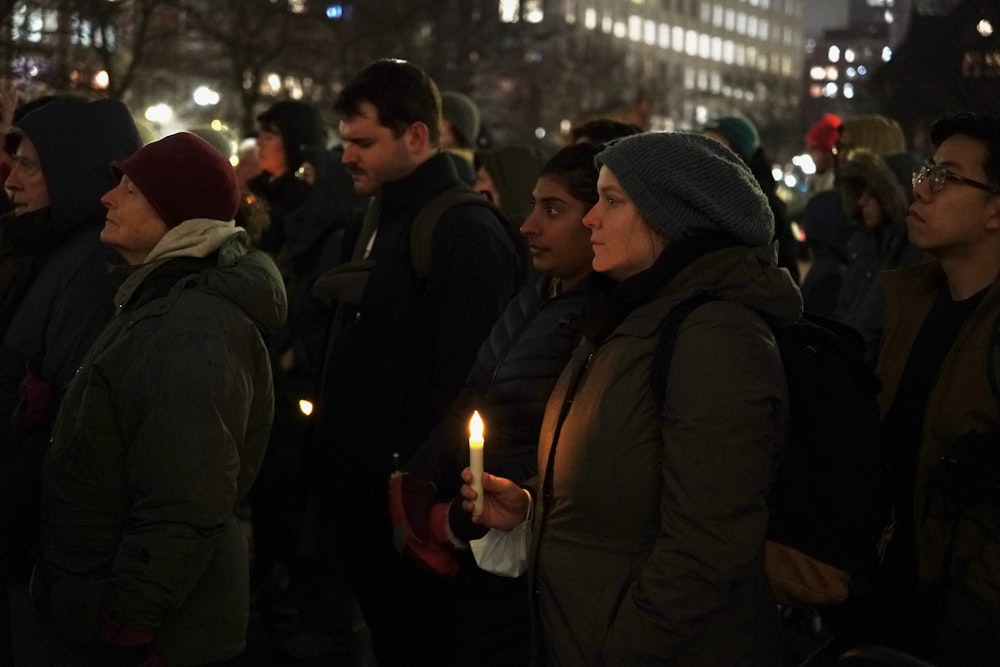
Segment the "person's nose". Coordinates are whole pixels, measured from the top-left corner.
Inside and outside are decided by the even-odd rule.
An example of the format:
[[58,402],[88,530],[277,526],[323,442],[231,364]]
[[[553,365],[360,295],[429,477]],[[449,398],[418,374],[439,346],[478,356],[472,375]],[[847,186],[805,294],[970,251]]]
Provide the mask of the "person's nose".
[[538,235],[539,231],[539,227],[537,219],[538,214],[538,209],[536,206],[524,221],[519,229],[520,233],[524,236],[530,238]]
[[346,165],[356,164],[358,159],[357,148],[353,144],[347,143],[344,148],[342,158],[342,163]]
[[597,208],[601,205],[599,201],[586,213],[582,220],[583,226],[593,230],[597,228],[600,224],[600,216]]

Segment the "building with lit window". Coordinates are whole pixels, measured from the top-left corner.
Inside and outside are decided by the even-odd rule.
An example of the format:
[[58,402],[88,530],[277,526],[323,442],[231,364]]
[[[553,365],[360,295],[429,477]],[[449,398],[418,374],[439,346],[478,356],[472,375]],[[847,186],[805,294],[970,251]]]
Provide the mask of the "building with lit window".
[[803,130],[826,112],[832,112],[842,116],[861,113],[876,113],[881,111],[880,91],[875,76],[879,69],[892,59],[894,40],[899,38],[893,29],[900,11],[899,2],[892,0],[851,0],[846,28],[826,31],[819,39],[807,41],[805,66],[806,82],[806,94],[803,106]]
[[[625,55],[622,65],[602,74],[632,85],[636,95],[648,101],[648,125],[653,129],[695,129],[717,115],[740,113],[754,120],[765,133],[780,141],[791,118],[797,126],[804,52],[803,22],[804,0],[499,0],[499,19],[508,25],[529,24],[525,31],[556,33],[589,44],[583,58],[602,57],[594,49],[621,50]],[[600,86],[605,82],[595,79],[589,85]],[[588,62],[577,62],[578,67],[586,67]]]

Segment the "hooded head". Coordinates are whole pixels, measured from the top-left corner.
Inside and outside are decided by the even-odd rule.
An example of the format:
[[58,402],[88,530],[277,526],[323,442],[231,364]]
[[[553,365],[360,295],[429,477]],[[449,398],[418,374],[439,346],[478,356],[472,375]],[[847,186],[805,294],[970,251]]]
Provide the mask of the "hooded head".
[[286,164],[289,171],[294,172],[305,161],[306,149],[326,148],[327,138],[327,131],[320,112],[310,104],[291,100],[283,100],[275,103],[256,118],[260,127],[275,130],[281,135],[286,155]]
[[825,151],[831,151],[838,140],[842,123],[841,118],[836,115],[831,113],[827,113],[809,129],[806,135],[806,143],[809,148]]
[[737,155],[717,141],[699,134],[658,132],[641,134],[621,139],[607,146],[596,158],[596,164],[610,169],[649,225],[673,241],[681,241],[702,234],[724,234],[746,246],[761,246],[770,242],[774,233],[774,218],[765,196],[753,176]]
[[104,208],[100,202],[101,196],[115,184],[108,166],[112,161],[125,159],[141,146],[140,137],[127,107],[118,100],[106,99],[95,101],[67,97],[53,99],[27,113],[20,119],[12,133],[30,139],[37,153],[48,192],[51,226],[51,233],[60,236],[82,224],[98,224],[104,220]]
[[170,229],[187,220],[197,218],[227,221],[233,220],[240,203],[240,193],[234,169],[228,160],[208,142],[189,132],[179,132],[150,143],[140,149],[128,159],[112,163],[112,169],[119,180],[125,174],[135,184]]

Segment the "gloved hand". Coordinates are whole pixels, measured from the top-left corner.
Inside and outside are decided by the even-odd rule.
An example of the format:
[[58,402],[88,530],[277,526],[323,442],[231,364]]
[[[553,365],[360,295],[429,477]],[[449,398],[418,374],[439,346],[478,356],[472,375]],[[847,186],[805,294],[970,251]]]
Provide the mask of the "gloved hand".
[[152,632],[127,625],[105,610],[100,615],[99,620],[98,639],[100,643],[116,653],[131,656],[129,661],[134,661],[138,667],[167,667],[166,661],[152,647],[154,636]]
[[452,577],[457,574],[459,565],[455,552],[455,546],[448,528],[448,503],[435,503],[436,490],[429,481],[403,473],[397,473],[390,478],[390,516],[392,521],[394,542],[398,553],[412,559],[420,566],[441,577]]
[[32,431],[43,425],[50,415],[55,403],[55,393],[49,383],[44,380],[28,365],[19,386],[20,401],[16,413],[16,424],[23,431]]

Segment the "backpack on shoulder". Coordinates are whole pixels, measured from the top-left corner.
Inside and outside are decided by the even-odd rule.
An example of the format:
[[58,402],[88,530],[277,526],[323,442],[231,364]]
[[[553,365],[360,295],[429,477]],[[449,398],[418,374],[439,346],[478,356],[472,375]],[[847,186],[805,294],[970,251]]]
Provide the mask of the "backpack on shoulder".
[[[433,234],[441,218],[454,207],[464,205],[483,207],[491,210],[498,219],[506,232],[511,235],[511,228],[501,211],[482,196],[465,186],[456,186],[440,193],[428,201],[416,215],[410,229],[410,255],[415,274],[421,281],[430,275]],[[364,258],[364,251],[374,232],[378,220],[379,210],[376,199],[369,207],[365,214],[358,240],[351,260],[335,267],[321,276],[314,285],[316,291],[341,303],[352,305],[360,305],[366,282],[375,262]]]
[[[784,365],[790,404],[787,440],[774,483],[767,499],[770,513],[765,544],[765,569],[776,600],[785,606],[808,605],[821,607],[843,602],[864,583],[866,572],[874,559],[882,514],[878,492],[880,465],[878,457],[879,411],[875,395],[880,384],[863,360],[864,343],[859,334],[844,324],[806,313],[799,320],[787,326],[772,328]],[[697,295],[676,306],[665,316],[651,371],[651,386],[657,409],[662,409],[672,353],[681,322],[696,308],[716,298],[710,295]]]

